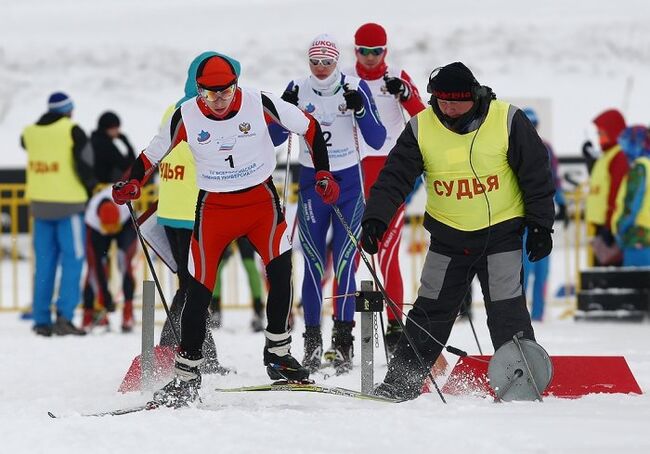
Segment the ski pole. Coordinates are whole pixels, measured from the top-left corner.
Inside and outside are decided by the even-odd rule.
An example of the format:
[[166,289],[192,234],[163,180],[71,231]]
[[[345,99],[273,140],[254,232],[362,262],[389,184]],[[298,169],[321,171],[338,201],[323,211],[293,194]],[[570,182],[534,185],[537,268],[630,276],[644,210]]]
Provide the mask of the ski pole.
[[[352,117],[353,136],[358,163],[358,169],[362,198],[363,196],[364,205],[366,200],[365,187],[365,181],[363,173],[361,153],[359,143],[357,122],[354,116],[354,111]],[[383,344],[387,363],[390,361],[386,340],[386,333],[383,318],[383,313],[380,313],[380,319],[381,323]],[[376,270],[376,266],[374,258],[372,256],[372,265],[373,271]],[[348,89],[347,83],[344,89]]]
[[290,165],[290,160],[292,145],[292,137],[293,135],[291,131],[289,131],[288,142],[287,146],[286,169],[284,185],[283,192],[283,201],[282,212],[284,216],[286,214],[287,198],[289,181]]
[[170,321],[170,326],[177,345],[180,345],[180,338],[172,321],[173,320],[156,273],[147,247],[138,224],[131,202],[127,200],[126,204],[129,210],[132,222],[141,244],[144,254],[158,291],[163,306],[168,318]]
[[[464,297],[464,300],[462,304],[464,308],[465,313],[467,314],[467,318],[469,322],[471,329],[480,354],[483,355],[482,349],[480,344],[478,338],[472,319],[471,314],[468,308],[468,305],[471,305],[471,301],[468,302]],[[466,297],[469,292],[469,287],[468,290],[465,295],[466,295]],[[471,286],[471,282],[469,282],[468,286]]]
[[[372,267],[351,229],[345,220],[337,205],[333,204],[332,207],[339,220],[343,226],[351,240],[359,252],[361,257],[368,269],[378,289],[386,301],[394,311],[398,307],[388,296],[376,273]],[[400,316],[396,318],[403,332],[417,357],[423,369],[427,371],[427,374],[430,379],[443,403],[447,403],[431,372],[430,368],[427,367],[421,354],[417,348],[410,335],[406,330],[403,322]]]

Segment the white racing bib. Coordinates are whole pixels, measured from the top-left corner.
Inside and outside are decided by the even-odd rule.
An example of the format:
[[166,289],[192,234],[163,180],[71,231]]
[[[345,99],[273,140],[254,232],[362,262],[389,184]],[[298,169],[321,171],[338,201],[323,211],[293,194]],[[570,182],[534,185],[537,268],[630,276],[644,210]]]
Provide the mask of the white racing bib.
[[242,103],[239,112],[232,118],[218,121],[207,118],[200,110],[194,98],[181,104],[181,112],[187,136],[187,141],[193,154],[196,165],[198,187],[209,192],[231,192],[254,186],[263,182],[270,177],[276,165],[275,150],[265,121],[260,92],[242,88]]
[[[295,82],[299,87],[299,105],[300,109],[312,115],[320,124],[328,151],[330,170],[335,171],[345,169],[358,164],[358,157],[355,143],[353,127],[356,127],[357,141],[360,146],[363,141],[360,130],[353,120],[353,110],[346,110],[346,104],[342,89],[332,96],[322,96],[314,92],[308,78],[304,78]],[[299,162],[303,166],[313,168],[313,164],[311,160],[309,151],[304,140],[301,138]],[[354,77],[346,76],[345,82],[349,84],[350,90],[358,87],[359,79]]]
[[[387,136],[383,146],[378,150],[376,150],[366,144],[362,137],[360,137],[360,142],[364,156],[387,156],[395,144],[399,136],[402,132],[405,126],[404,118],[408,118],[408,113],[404,112],[404,116],[402,116],[402,107],[396,97],[387,91],[383,77],[378,79],[365,81],[369,87],[375,102],[376,107],[382,122],[386,129]],[[388,77],[400,77],[401,70],[394,71],[389,68],[388,73]],[[350,68],[347,74],[352,74],[357,75],[356,68]]]

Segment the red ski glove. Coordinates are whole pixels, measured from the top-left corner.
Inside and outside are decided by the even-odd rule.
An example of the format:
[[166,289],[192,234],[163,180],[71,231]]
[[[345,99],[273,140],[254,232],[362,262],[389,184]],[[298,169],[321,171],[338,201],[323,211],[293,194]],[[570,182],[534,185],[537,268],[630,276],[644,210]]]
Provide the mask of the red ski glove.
[[335,180],[333,175],[328,171],[321,170],[316,173],[316,183],[315,190],[326,204],[330,205],[336,203],[339,197],[340,189],[338,184]]
[[123,181],[118,182],[113,185],[112,194],[113,200],[119,205],[123,205],[129,201],[139,199],[141,192],[140,182],[135,179],[131,179],[129,182]]

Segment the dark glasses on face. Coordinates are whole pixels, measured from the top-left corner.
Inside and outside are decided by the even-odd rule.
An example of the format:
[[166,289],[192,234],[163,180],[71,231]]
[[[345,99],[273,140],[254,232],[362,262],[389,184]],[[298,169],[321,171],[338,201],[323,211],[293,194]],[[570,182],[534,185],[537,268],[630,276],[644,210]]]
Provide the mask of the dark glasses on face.
[[355,48],[362,56],[366,56],[370,55],[379,56],[383,54],[385,52],[386,48],[382,46],[374,47],[369,47],[359,46]]
[[233,83],[233,84],[222,90],[218,91],[214,90],[210,90],[206,88],[199,86],[198,91],[199,95],[208,101],[213,102],[217,100],[224,100],[232,97],[236,89],[237,85]]
[[318,66],[319,64],[323,66],[330,66],[334,64],[335,60],[332,58],[310,58],[309,61],[312,66]]

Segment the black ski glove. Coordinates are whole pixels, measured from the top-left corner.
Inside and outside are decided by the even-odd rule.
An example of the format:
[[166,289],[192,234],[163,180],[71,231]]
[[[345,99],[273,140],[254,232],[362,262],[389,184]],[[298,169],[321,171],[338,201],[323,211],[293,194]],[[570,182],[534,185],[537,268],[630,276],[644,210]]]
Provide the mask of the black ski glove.
[[345,99],[346,103],[346,108],[349,110],[354,110],[355,114],[360,115],[364,109],[364,105],[362,95],[356,90],[349,89],[347,83],[344,87],[344,91],[343,95]]
[[607,227],[602,227],[597,231],[597,236],[601,237],[604,242],[607,246],[612,246],[616,241],[616,240],[611,230],[606,228]]
[[400,95],[401,98],[404,99],[407,97],[406,88],[404,81],[397,77],[385,77],[384,79],[386,88],[388,92],[392,95]]
[[290,90],[285,90],[281,97],[281,99],[287,102],[297,106],[298,104],[298,94],[299,88],[297,85],[293,85],[295,86]]
[[528,234],[526,244],[526,249],[528,258],[531,262],[535,262],[549,255],[552,249],[553,244],[551,235],[552,230],[542,227],[534,223],[530,223],[527,225],[528,229]]
[[362,223],[362,230],[360,239],[363,250],[372,255],[378,252],[379,244],[387,229],[387,226],[382,221],[375,219],[368,219]]
[[582,148],[582,154],[585,159],[588,171],[589,175],[590,174],[594,164],[598,157],[594,146],[591,141],[588,140],[583,143]]

